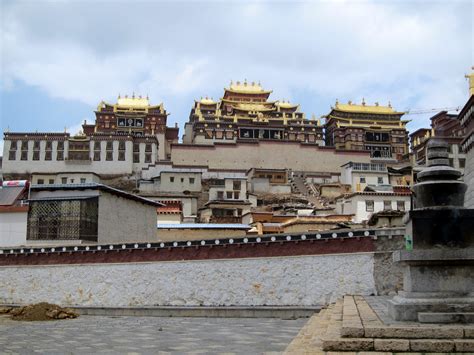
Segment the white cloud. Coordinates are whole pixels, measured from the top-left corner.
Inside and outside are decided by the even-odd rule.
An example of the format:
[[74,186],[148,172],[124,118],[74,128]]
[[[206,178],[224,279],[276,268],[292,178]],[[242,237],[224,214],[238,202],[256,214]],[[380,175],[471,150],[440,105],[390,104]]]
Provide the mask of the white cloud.
[[[3,5],[2,38],[2,56],[3,62],[2,85],[6,90],[16,79],[40,88],[53,97],[77,100],[94,106],[102,99],[114,99],[118,93],[138,92],[150,95],[152,101],[177,103],[172,119],[183,122],[192,105],[189,97],[218,96],[231,79],[261,80],[265,87],[274,89],[274,99],[306,100],[303,110],[324,115],[336,98],[343,100],[391,101],[398,109],[458,106],[466,99],[467,85],[463,80],[463,74],[472,64],[473,55],[472,32],[472,2],[464,1],[442,2],[351,2],[244,2],[141,2],[133,7],[131,2],[87,2],[67,1],[63,2],[13,2]],[[311,97],[323,102],[324,106],[314,107]]]

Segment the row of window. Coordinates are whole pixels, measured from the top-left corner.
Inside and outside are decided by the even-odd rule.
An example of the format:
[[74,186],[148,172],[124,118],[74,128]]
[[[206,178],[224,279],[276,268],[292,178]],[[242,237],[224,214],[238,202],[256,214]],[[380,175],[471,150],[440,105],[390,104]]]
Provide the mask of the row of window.
[[[69,151],[68,160],[89,160],[90,158],[89,152],[79,151]],[[105,161],[114,161],[114,151],[106,151]],[[52,151],[44,151],[44,161],[52,161]],[[64,151],[56,151],[56,161],[64,161]],[[21,151],[20,156],[20,160],[24,161],[28,161],[28,151]],[[32,161],[40,161],[40,151],[33,151]],[[94,161],[101,161],[101,151],[94,151],[93,158]],[[126,161],[125,151],[118,151],[118,161]],[[152,163],[152,153],[145,153],[144,162],[147,163]],[[9,160],[16,160],[16,156],[17,152],[13,150],[9,150]],[[133,163],[140,163],[140,153],[133,153]]]
[[[226,199],[239,199],[240,197],[240,192],[238,191],[226,191],[225,193]],[[224,191],[218,191],[217,194],[217,199],[219,200],[223,200],[224,198]]]
[[[61,180],[61,184],[67,184],[68,182],[68,178],[66,177],[62,177]],[[41,185],[45,184],[45,179],[38,179],[37,182],[37,184]],[[86,178],[80,178],[79,181],[82,184],[86,183]],[[53,179],[48,179],[48,184],[55,184],[55,180]],[[69,183],[74,184],[75,182],[75,178],[71,178]]]
[[[369,212],[374,212],[374,200],[367,200],[365,201],[366,207],[366,211]],[[384,206],[383,209],[386,210],[391,210],[392,208],[392,201],[388,200],[386,200],[382,202]],[[398,211],[405,211],[405,201],[396,201]]]
[[[383,177],[377,177],[377,184],[380,185],[384,184]],[[366,183],[366,178],[364,177],[360,177],[360,183]]]
[[[18,150],[18,145],[19,141],[11,141],[10,144],[10,151],[14,151]],[[27,150],[29,149],[27,140],[23,141],[21,141],[21,149],[22,151]],[[33,144],[33,149],[35,150],[39,150],[40,148],[40,141],[34,141]],[[46,145],[45,149],[48,150],[52,150],[52,141],[46,141]],[[64,148],[64,142],[62,141],[58,141],[57,148],[59,150],[63,150]]]
[[[68,149],[89,149],[89,142],[79,142],[71,141]],[[10,151],[18,151],[18,141],[11,141],[10,146]],[[21,141],[21,151],[28,151],[29,149],[28,141]],[[126,150],[126,141],[119,141],[118,150]],[[33,141],[33,150],[40,150],[40,141]],[[64,141],[57,141],[57,150],[64,150]],[[101,150],[101,141],[94,141],[94,150]],[[113,141],[106,141],[106,150],[113,150]],[[140,143],[133,143],[133,152],[140,152]],[[52,141],[46,141],[45,151],[52,150]],[[145,146],[145,152],[152,152],[152,144],[148,143]]]
[[[189,184],[193,184],[195,183],[195,179],[194,177],[190,177],[188,178]],[[172,183],[176,182],[175,181],[175,177],[171,176],[170,178],[169,176],[169,181]],[[185,179],[186,178],[182,177],[180,179],[181,183],[184,183]]]

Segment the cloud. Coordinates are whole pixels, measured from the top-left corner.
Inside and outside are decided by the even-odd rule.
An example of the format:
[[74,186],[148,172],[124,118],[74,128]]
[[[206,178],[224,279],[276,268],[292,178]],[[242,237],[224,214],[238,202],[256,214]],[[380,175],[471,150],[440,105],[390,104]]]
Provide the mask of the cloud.
[[[463,79],[473,60],[472,27],[472,1],[438,2],[354,2],[350,1],[298,2],[120,2],[100,1],[92,3],[87,1],[37,2],[2,2],[2,88],[7,91],[17,80],[39,88],[53,97],[75,100],[94,106],[102,99],[114,100],[117,94],[137,92],[150,95],[151,101],[163,101],[174,114],[172,118],[183,123],[192,105],[191,98],[208,95],[218,97],[231,79],[260,80],[266,87],[274,90],[274,99],[283,98],[302,101],[303,110],[321,115],[328,112],[330,103],[339,100],[389,101],[398,109],[442,107],[462,105],[467,95],[467,85]],[[428,121],[416,119],[421,126]]]

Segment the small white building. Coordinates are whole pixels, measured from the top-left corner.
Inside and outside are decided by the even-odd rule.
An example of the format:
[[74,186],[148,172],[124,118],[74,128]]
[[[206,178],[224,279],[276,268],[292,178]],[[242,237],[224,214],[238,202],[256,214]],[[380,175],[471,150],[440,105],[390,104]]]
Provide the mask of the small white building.
[[31,173],[31,182],[33,185],[56,184],[75,184],[94,183],[98,183],[101,181],[100,176],[92,172],[60,172],[56,173],[51,173],[47,174],[41,173]]
[[386,166],[382,163],[365,163],[349,162],[341,166],[342,170],[341,175],[341,184],[351,185],[354,192],[359,192],[364,191],[365,188],[370,185],[374,186],[381,185],[385,185],[389,184],[389,178]]
[[370,216],[374,213],[393,210],[398,211],[406,211],[410,210],[411,202],[411,194],[404,192],[378,192],[368,191],[366,192],[356,192],[337,199],[336,204],[336,212],[340,214],[354,214],[353,222],[357,223],[361,223],[369,220]]

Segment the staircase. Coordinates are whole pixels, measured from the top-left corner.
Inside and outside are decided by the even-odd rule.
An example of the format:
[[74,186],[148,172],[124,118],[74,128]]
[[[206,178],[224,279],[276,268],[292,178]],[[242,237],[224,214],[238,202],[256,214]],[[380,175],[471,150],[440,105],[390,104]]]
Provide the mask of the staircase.
[[319,196],[319,190],[312,184],[308,184],[305,177],[304,173],[293,173],[289,175],[289,180],[292,188],[292,192],[300,194],[306,197],[309,202],[315,207],[313,208],[322,209],[326,207]]

